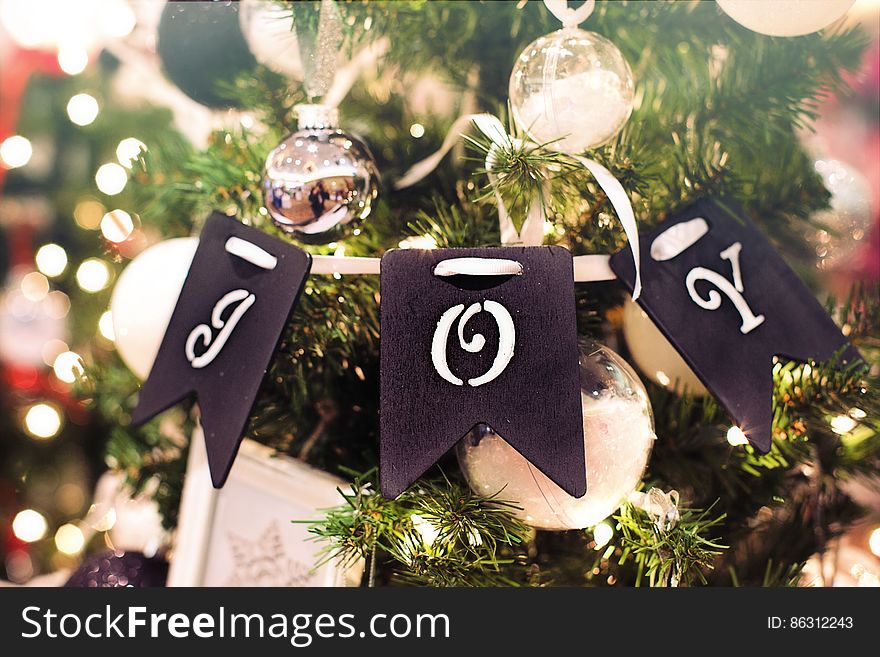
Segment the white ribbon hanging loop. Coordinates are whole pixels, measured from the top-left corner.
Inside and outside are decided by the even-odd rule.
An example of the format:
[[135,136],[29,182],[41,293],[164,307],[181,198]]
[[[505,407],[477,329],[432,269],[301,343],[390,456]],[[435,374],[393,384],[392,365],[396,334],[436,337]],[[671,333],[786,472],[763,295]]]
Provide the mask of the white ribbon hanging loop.
[[[434,153],[412,166],[396,183],[395,188],[400,189],[413,185],[433,171],[452,148],[463,130],[472,122],[492,143],[485,159],[485,167],[493,187],[497,176],[493,172],[499,149],[518,145],[507,132],[499,119],[492,114],[463,114],[453,124],[440,148]],[[631,203],[625,189],[609,170],[594,160],[580,156],[575,156],[576,160],[589,171],[608,198],[626,234],[633,257],[635,272],[635,280],[632,298],[637,301],[641,293],[640,254],[637,225]],[[499,193],[495,191],[502,244],[518,244],[533,246],[542,244],[544,235],[545,212],[540,198],[532,199],[521,230],[517,232]]]
[[576,27],[587,19],[592,13],[595,7],[595,0],[585,0],[578,8],[569,7],[568,0],[544,0],[544,4],[551,14],[561,22],[564,28]]

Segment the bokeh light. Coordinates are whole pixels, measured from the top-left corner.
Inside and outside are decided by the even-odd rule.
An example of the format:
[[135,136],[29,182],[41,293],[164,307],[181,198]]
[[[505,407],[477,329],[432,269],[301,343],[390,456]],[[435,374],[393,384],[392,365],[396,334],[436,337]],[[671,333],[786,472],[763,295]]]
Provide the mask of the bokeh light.
[[39,272],[34,271],[27,274],[21,279],[20,288],[22,293],[28,301],[39,302],[46,298],[49,292],[49,282],[45,275]]
[[124,188],[127,182],[127,174],[125,168],[116,163],[105,163],[96,172],[95,179],[98,189],[102,192],[108,195],[114,195],[120,193]]
[[869,548],[875,556],[880,557],[880,527],[876,527],[871,533],[869,537]]
[[594,527],[592,532],[595,543],[595,547],[599,548],[603,547],[609,543],[613,536],[613,529],[606,521],[598,524]]
[[64,248],[57,244],[51,243],[41,246],[38,250],[35,257],[35,262],[40,272],[46,276],[51,277],[55,277],[59,276],[66,270],[68,262],[67,254]]
[[136,15],[130,6],[125,2],[118,2],[104,2],[102,9],[99,15],[99,22],[101,31],[111,37],[120,38],[124,37],[131,33],[136,24]]
[[98,328],[101,335],[106,339],[112,342],[115,341],[115,335],[112,318],[112,314],[110,310],[106,310],[101,316],[98,323]]
[[71,305],[69,297],[63,292],[59,290],[54,290],[48,294],[44,306],[45,311],[48,316],[54,319],[62,319],[68,315]]
[[66,383],[73,383],[83,376],[83,368],[82,357],[74,351],[65,351],[57,356],[52,366],[56,377],[60,380]]
[[110,270],[108,264],[104,261],[98,258],[89,258],[82,262],[76,272],[76,279],[78,284],[82,290],[92,293],[100,291],[107,287],[110,279]]
[[91,95],[84,93],[80,93],[71,97],[67,105],[67,112],[70,119],[75,125],[84,126],[91,124],[97,118],[99,111],[99,106],[96,99]]
[[726,437],[729,444],[733,446],[745,445],[748,444],[748,440],[742,429],[736,426],[733,426],[728,429]]
[[31,406],[25,414],[24,425],[25,430],[33,437],[40,439],[49,439],[55,437],[61,429],[62,425],[62,419],[60,413],[54,406],[47,403],[39,403]]
[[59,49],[57,58],[59,66],[63,72],[69,75],[76,75],[83,72],[88,65],[89,59],[87,50],[82,46],[78,44],[64,44]]
[[52,339],[43,344],[41,355],[43,361],[46,365],[51,367],[60,354],[69,350],[68,344],[62,340],[58,339]]
[[106,212],[105,206],[97,200],[91,199],[85,199],[78,202],[74,210],[74,219],[79,227],[89,230],[94,230],[98,228],[103,217]]
[[13,532],[18,539],[28,543],[37,541],[41,539],[45,536],[48,529],[48,524],[45,517],[40,513],[32,509],[26,509],[17,513],[12,523]]
[[141,150],[146,150],[146,145],[141,141],[133,137],[129,137],[120,141],[116,149],[116,155],[119,162],[122,166],[130,169],[132,160],[136,160],[139,157]]
[[75,555],[81,552],[85,544],[85,538],[81,529],[77,526],[68,522],[57,529],[55,536],[55,543],[58,550],[63,553],[69,555]]
[[0,146],[0,159],[7,168],[17,168],[26,165],[31,159],[33,152],[32,145],[28,139],[19,135],[14,135],[5,139]]
[[102,234],[107,240],[116,243],[120,243],[126,241],[131,235],[134,229],[134,223],[130,214],[120,209],[115,209],[105,214],[101,222],[100,226]]

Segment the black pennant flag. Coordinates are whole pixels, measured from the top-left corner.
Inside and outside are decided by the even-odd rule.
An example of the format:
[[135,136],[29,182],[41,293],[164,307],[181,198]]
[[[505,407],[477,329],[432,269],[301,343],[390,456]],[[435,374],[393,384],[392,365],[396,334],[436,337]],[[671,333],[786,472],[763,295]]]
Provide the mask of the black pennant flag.
[[381,263],[381,489],[388,499],[400,494],[478,423],[488,424],[521,454],[569,494],[582,497],[586,489],[582,408],[580,390],[572,257],[562,247],[505,247],[489,248],[421,250],[395,250],[385,253]]
[[133,424],[140,424],[193,394],[198,400],[213,485],[220,488],[226,480],[245,430],[258,390],[311,266],[311,256],[297,247],[215,212],[202,229],[197,250],[151,371],[140,392],[139,401],[132,417]]
[[[772,427],[772,358],[826,361],[843,349],[842,362],[850,362],[860,357],[809,290],[743,212],[706,199],[687,208],[640,237],[642,293],[637,301],[757,449],[765,453],[770,448]],[[611,257],[611,268],[632,290],[635,270],[629,253],[620,252]]]

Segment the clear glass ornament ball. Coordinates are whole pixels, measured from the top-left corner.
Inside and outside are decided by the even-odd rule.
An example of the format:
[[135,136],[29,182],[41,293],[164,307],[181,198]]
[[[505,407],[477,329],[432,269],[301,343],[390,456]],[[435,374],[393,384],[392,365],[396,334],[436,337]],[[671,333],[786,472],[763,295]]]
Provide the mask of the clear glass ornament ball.
[[538,39],[525,48],[516,61],[509,83],[509,98],[516,123],[538,144],[552,142],[548,147],[565,153],[576,154],[603,144],[618,133],[633,110],[634,84],[631,68],[619,49],[609,40],[595,33],[575,28],[564,28]]
[[[643,476],[655,438],[652,412],[646,390],[633,369],[611,349],[593,341],[581,345],[580,370],[587,490],[583,497],[575,498],[565,492],[522,456],[488,426],[479,425],[458,443],[456,450],[460,466],[472,490],[481,495],[511,502],[522,509],[513,511],[524,522],[538,529],[553,530],[581,529],[595,525],[613,513],[635,488]],[[548,438],[555,429],[547,426]]]

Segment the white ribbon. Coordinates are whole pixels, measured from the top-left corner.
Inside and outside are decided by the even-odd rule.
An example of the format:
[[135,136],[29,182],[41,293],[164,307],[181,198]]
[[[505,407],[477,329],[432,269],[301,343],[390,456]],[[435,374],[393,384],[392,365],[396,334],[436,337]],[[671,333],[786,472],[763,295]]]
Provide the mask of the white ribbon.
[[[440,148],[434,153],[412,166],[395,184],[395,189],[403,189],[416,183],[433,171],[452,148],[463,130],[472,122],[490,140],[491,145],[484,164],[492,184],[496,179],[493,170],[499,149],[518,145],[507,132],[499,119],[491,114],[467,114],[459,117],[453,124]],[[633,257],[635,273],[635,279],[632,297],[635,301],[640,296],[641,286],[638,229],[631,203],[622,185],[605,167],[593,160],[580,156],[574,156],[577,161],[589,171],[608,198],[626,234]],[[545,215],[543,204],[538,198],[532,200],[521,229],[518,233],[497,190],[495,196],[497,201],[502,244],[540,245],[543,241]]]
[[[320,255],[313,255],[310,274],[319,275],[379,275],[381,258]],[[610,256],[606,255],[583,255],[573,257],[573,278],[575,282],[591,282],[615,280],[616,276],[609,266]]]
[[586,20],[592,13],[595,7],[595,0],[585,0],[579,7],[575,8],[569,7],[567,0],[544,0],[544,4],[553,16],[560,20],[564,28],[575,27]]

